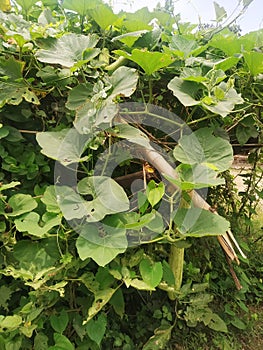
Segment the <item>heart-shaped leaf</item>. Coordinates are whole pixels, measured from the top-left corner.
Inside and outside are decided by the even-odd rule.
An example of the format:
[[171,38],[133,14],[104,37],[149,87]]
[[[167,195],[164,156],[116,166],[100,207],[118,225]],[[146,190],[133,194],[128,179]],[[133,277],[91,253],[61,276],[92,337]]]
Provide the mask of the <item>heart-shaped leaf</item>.
[[12,210],[13,211],[7,214],[9,217],[18,216],[31,211],[37,207],[37,203],[36,200],[29,195],[27,194],[15,194],[9,199],[8,204],[11,208]]
[[[99,54],[100,50],[95,47],[98,41],[98,37],[94,34],[83,35],[79,34],[72,33],[70,34],[65,34],[50,45],[52,46],[48,49],[41,49],[36,52],[35,56],[39,61],[54,64],[59,64],[63,66],[68,68],[72,67],[76,64],[80,65],[80,63],[83,64],[95,57]],[[85,56],[85,50],[89,50],[89,54]]]
[[161,282],[163,274],[162,263],[160,262],[152,262],[148,259],[143,259],[140,263],[139,267],[141,275],[145,283],[147,283],[150,287],[154,288]]
[[219,137],[214,136],[212,128],[202,128],[189,135],[185,135],[180,138],[178,144],[174,149],[174,157],[182,163],[187,164],[199,164],[205,166],[214,170],[220,172],[227,170],[231,165],[233,161],[233,150],[231,144],[226,140]]
[[126,52],[122,50],[118,50],[114,51],[115,53],[128,59],[136,63],[141,67],[142,67],[146,74],[150,75],[162,68],[169,66],[174,60],[174,58],[170,55],[165,53],[157,52],[152,52],[142,49],[134,49],[130,55]]
[[37,133],[36,139],[42,150],[40,152],[51,158],[57,160],[64,165],[68,165],[72,163],[78,163],[87,160],[87,156],[81,157],[81,156],[87,144],[93,136],[91,135],[85,135],[79,134],[76,130],[72,128],[73,129],[65,129],[60,131],[48,132],[41,132]]
[[127,246],[126,230],[122,228],[111,227],[107,226],[103,226],[100,228],[94,225],[90,224],[86,224],[81,228],[81,233],[77,240],[76,245],[80,257],[83,261],[88,258],[92,258],[99,266],[104,266],[114,259],[118,254],[122,253],[126,250]]
[[106,330],[107,320],[105,314],[99,314],[96,320],[95,319],[91,319],[87,324],[86,327],[87,333],[90,338],[91,339],[96,342],[97,345],[99,346],[102,340]]
[[186,236],[199,237],[224,234],[229,229],[230,225],[228,221],[222,217],[218,215],[212,213],[208,211],[197,208],[189,208],[191,209],[179,208],[174,217],[174,221],[177,228],[180,233]]

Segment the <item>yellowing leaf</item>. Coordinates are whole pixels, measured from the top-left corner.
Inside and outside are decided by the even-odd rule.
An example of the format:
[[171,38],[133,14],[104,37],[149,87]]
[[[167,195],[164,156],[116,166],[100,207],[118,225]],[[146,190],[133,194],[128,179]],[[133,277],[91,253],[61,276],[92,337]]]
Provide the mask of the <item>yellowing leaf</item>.
[[11,9],[11,4],[10,0],[0,0],[0,10],[4,12],[9,12]]

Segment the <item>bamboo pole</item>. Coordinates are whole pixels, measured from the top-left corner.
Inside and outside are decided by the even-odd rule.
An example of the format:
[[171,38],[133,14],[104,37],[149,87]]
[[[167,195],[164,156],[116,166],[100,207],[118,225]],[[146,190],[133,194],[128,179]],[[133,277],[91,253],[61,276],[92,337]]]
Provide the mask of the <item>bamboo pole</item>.
[[[177,175],[171,165],[165,160],[163,156],[153,149],[148,149],[139,147],[139,151],[150,164],[159,171],[160,174],[168,175],[170,177],[176,179]],[[218,235],[217,238],[219,242],[225,253],[231,261],[235,260],[239,265],[239,260],[231,242],[231,240],[244,259],[246,256],[242,251],[240,247],[234,237],[231,231],[229,231],[222,235]],[[192,200],[194,206],[202,209],[212,211],[215,215],[217,213],[197,192],[193,190],[189,194]],[[173,183],[170,184],[177,190],[180,191],[180,189]]]

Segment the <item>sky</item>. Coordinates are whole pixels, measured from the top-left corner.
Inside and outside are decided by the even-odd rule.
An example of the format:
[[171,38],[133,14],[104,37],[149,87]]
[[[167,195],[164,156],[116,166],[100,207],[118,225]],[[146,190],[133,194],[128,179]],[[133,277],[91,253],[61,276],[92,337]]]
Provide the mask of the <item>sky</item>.
[[[212,20],[215,20],[215,14],[213,0],[174,0],[175,6],[175,14],[180,13],[182,22],[199,23],[199,16],[202,23],[207,23]],[[245,13],[238,19],[237,24],[239,24],[242,30],[242,34],[263,28],[263,4],[262,0],[253,0],[251,4],[248,7]],[[132,1],[124,0],[108,0],[113,6],[116,13],[123,9],[126,11],[133,12],[145,6],[152,10],[159,1],[163,6],[166,0],[130,0]],[[229,16],[234,10],[234,14],[238,14],[242,7],[240,6],[235,10],[241,0],[218,0],[216,1],[219,5],[224,7]]]

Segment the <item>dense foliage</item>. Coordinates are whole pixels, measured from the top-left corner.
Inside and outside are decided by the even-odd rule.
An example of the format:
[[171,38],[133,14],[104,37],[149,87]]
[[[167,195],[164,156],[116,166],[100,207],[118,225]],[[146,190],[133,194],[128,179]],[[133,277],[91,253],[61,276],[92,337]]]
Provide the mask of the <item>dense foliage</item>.
[[[55,0],[17,0],[15,5],[0,14],[0,155],[2,163],[0,193],[0,349],[55,349],[168,349],[188,335],[191,328],[200,329],[201,324],[226,335],[232,326],[243,330],[247,326],[237,315],[247,311],[246,298],[261,299],[263,290],[258,268],[251,280],[239,266],[236,270],[243,288],[236,291],[225,261],[214,236],[223,235],[232,226],[234,234],[249,226],[262,192],[259,187],[260,173],[262,129],[263,30],[241,36],[226,28],[199,28],[189,23],[182,23],[164,8],[151,12],[144,8],[134,13],[114,14],[110,7],[97,0],[65,1],[61,4]],[[248,141],[256,146],[248,156],[254,172],[247,180],[248,191],[238,197],[228,170],[233,160],[233,147],[244,146]],[[141,153],[156,150],[177,164],[178,179],[162,173],[156,164],[142,161]],[[208,187],[208,206],[216,207],[221,216],[208,210],[193,207],[191,192],[198,191],[204,196]],[[134,192],[123,184],[132,173],[142,173],[142,188]],[[115,159],[116,166],[110,174],[106,173],[109,159]],[[221,22],[222,8],[217,6],[217,20]],[[249,262],[240,256],[242,264],[249,267]],[[178,192],[184,200],[178,205]],[[249,250],[249,246],[243,241],[243,249]],[[229,293],[233,296],[233,303],[229,303]],[[244,8],[250,3],[243,0]],[[168,183],[174,185],[172,193]]]

